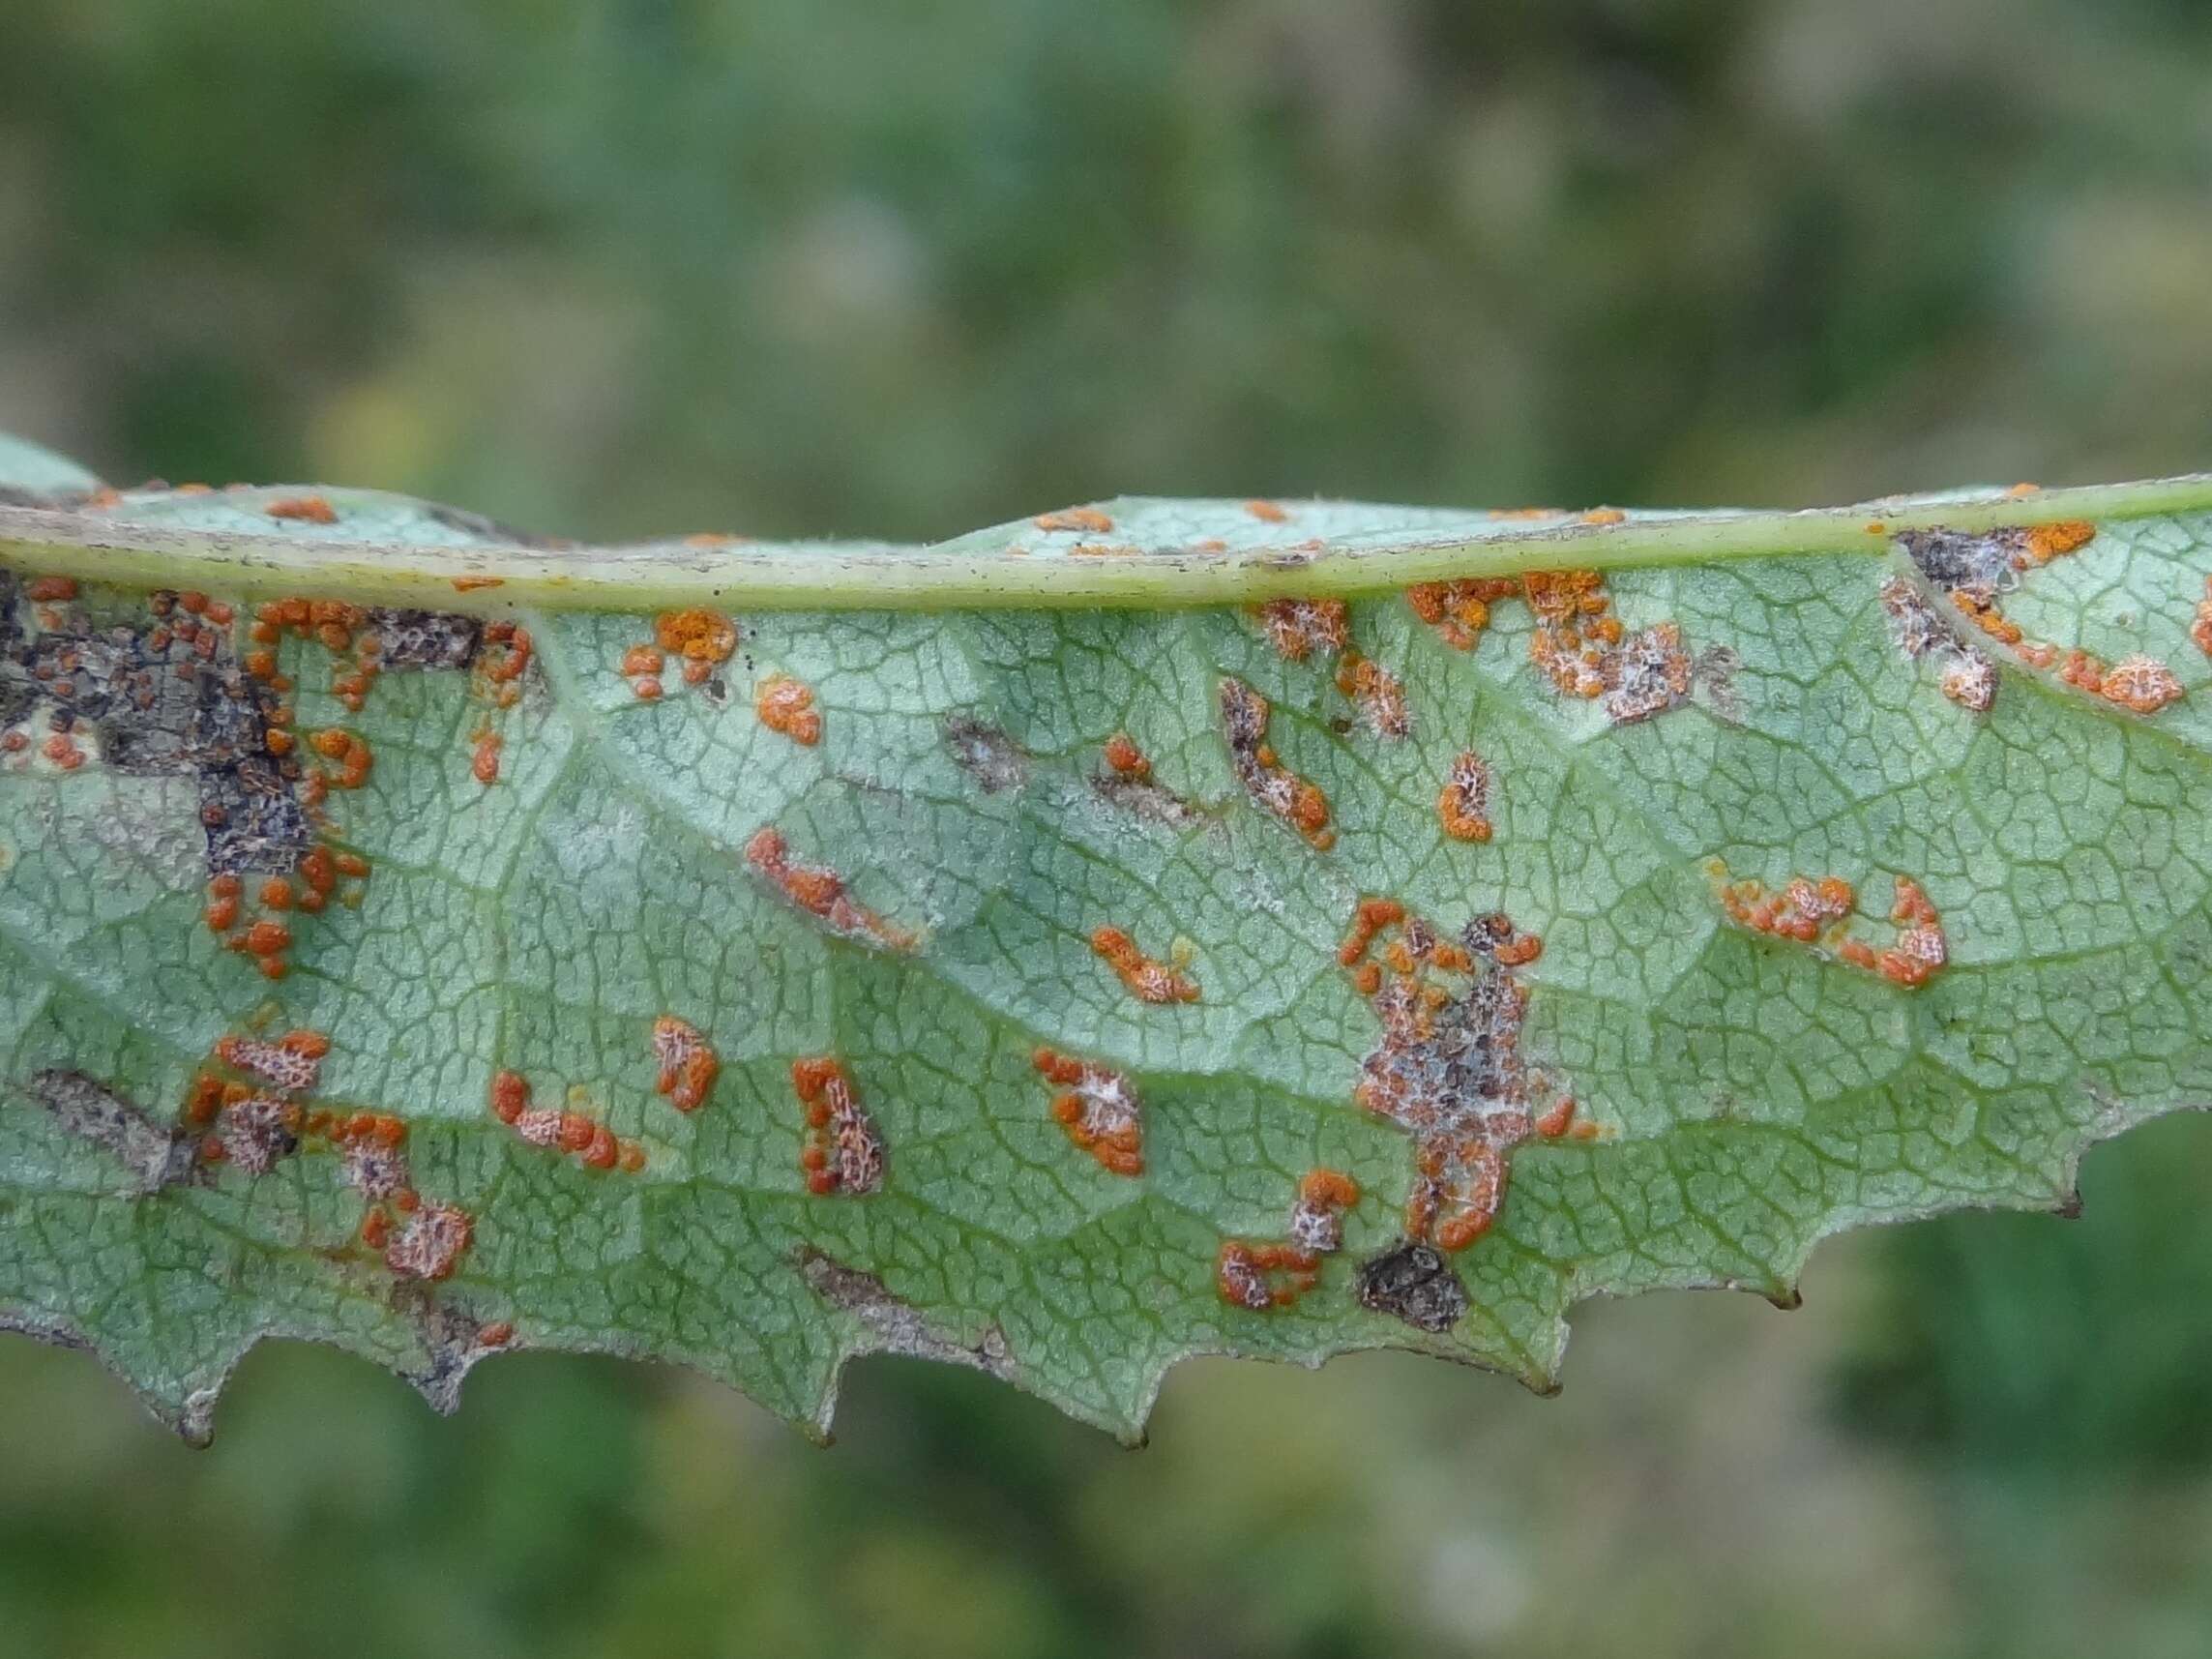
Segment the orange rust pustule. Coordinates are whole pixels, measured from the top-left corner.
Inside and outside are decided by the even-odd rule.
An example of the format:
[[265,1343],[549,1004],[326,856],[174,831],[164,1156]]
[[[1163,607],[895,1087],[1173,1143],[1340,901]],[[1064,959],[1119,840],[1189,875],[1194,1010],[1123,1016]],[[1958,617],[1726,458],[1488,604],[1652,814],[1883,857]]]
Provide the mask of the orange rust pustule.
[[1073,507],[1036,516],[1032,521],[1039,530],[1047,532],[1077,532],[1092,534],[1107,534],[1114,529],[1113,519],[1106,514],[1092,507]]
[[25,598],[36,604],[67,604],[78,598],[79,588],[75,578],[58,575],[33,577],[23,584],[22,592]]
[[1139,783],[1149,779],[1152,769],[1151,761],[1126,731],[1116,731],[1106,741],[1103,750],[1103,756],[1108,766],[1120,777]]
[[1488,843],[1492,837],[1492,826],[1487,815],[1491,780],[1489,768],[1475,752],[1463,751],[1454,760],[1437,801],[1437,813],[1444,834],[1452,839],[1476,843]]
[[1245,513],[1264,523],[1279,524],[1286,522],[1290,516],[1284,508],[1272,500],[1253,499],[1243,503]]
[[617,1169],[634,1173],[646,1167],[643,1148],[634,1141],[616,1136],[608,1126],[582,1111],[535,1107],[529,1081],[517,1072],[501,1069],[491,1079],[488,1103],[493,1115],[516,1132],[526,1144],[570,1155],[585,1170],[604,1173]]
[[1199,987],[1193,978],[1145,955],[1127,933],[1110,925],[1094,928],[1089,940],[1093,952],[1110,966],[1130,993],[1141,1001],[1154,1004],[1196,1002],[1200,996]]
[[1504,1200],[1511,1150],[1537,1131],[1536,1098],[1553,1092],[1548,1079],[1525,1066],[1518,1048],[1529,993],[1514,971],[1540,954],[1541,940],[1519,933],[1503,915],[1477,918],[1453,941],[1390,899],[1363,900],[1339,957],[1382,1022],[1382,1039],[1363,1059],[1354,1100],[1362,1109],[1403,1129],[1414,1141],[1414,1172],[1402,1211],[1406,1236],[1452,1252],[1465,1247],[1489,1229]]
[[296,1029],[274,1041],[227,1035],[218,1040],[214,1051],[216,1058],[234,1071],[242,1072],[285,1094],[311,1093],[318,1081],[321,1063],[331,1051],[331,1038],[319,1031]]
[[264,510],[268,517],[279,519],[300,521],[328,525],[337,522],[338,514],[326,497],[310,494],[278,499],[269,503]]
[[[2179,679],[2165,662],[2138,653],[2109,666],[2079,647],[2065,651],[2050,642],[2026,639],[2020,627],[2003,614],[1997,599],[2020,576],[2090,545],[2096,528],[2086,520],[2059,520],[2024,528],[2006,527],[1979,535],[1948,530],[1909,531],[1897,540],[1931,586],[1947,595],[1953,607],[1990,639],[2013,650],[2020,661],[2039,671],[2055,669],[2062,683],[2140,716],[2152,716],[2184,696]],[[1979,690],[1982,681],[1970,677],[1961,683],[1967,691]]]
[[690,1114],[705,1103],[720,1073],[719,1055],[703,1034],[688,1022],[668,1014],[656,1019],[651,1035],[651,1046],[658,1067],[657,1090],[679,1111]]
[[[1898,874],[1890,919],[1899,929],[1888,948],[1876,948],[1852,931],[1856,897],[1851,885],[1834,876],[1817,878],[1797,875],[1776,894],[1755,880],[1721,881],[1718,894],[1729,919],[1752,931],[1807,944],[1847,964],[1874,973],[1905,989],[1916,989],[1931,980],[1948,962],[1947,938],[1935,906],[1917,882]],[[1715,864],[1716,878],[1725,875]]]
[[1090,1155],[1107,1173],[1134,1178],[1144,1171],[1141,1109],[1132,1087],[1120,1073],[1040,1047],[1032,1055],[1034,1067],[1047,1082],[1062,1090],[1052,1098],[1051,1112],[1074,1145]]
[[754,688],[754,713],[762,725],[803,746],[811,747],[819,742],[822,731],[822,716],[814,706],[815,696],[812,689],[790,675],[778,673],[765,676]]
[[1345,652],[1335,678],[1339,691],[1358,706],[1367,725],[1375,735],[1390,740],[1402,739],[1410,733],[1412,722],[1405,692],[1401,682],[1384,667],[1355,651]]
[[472,776],[479,785],[488,787],[499,781],[503,741],[501,734],[488,728],[482,728],[474,735],[470,766]]
[[1335,844],[1327,797],[1318,786],[1283,767],[1266,737],[1272,708],[1265,697],[1243,681],[1225,676],[1221,683],[1219,696],[1225,741],[1238,778],[1254,802],[1293,828],[1318,850],[1329,850]]
[[889,922],[848,898],[843,878],[832,869],[793,861],[783,833],[772,826],[764,826],[748,843],[745,852],[748,865],[771,883],[795,906],[812,915],[842,935],[896,952],[910,952],[919,946],[918,934]]
[[818,1055],[794,1060],[791,1070],[794,1090],[806,1113],[806,1130],[799,1163],[810,1192],[817,1196],[864,1196],[880,1188],[887,1167],[886,1145],[871,1117],[861,1105],[843,1066],[832,1056]]
[[727,662],[735,651],[739,637],[737,626],[726,614],[701,607],[660,613],[655,620],[656,640],[664,651],[687,661],[718,665]]
[[1225,1238],[1218,1249],[1215,1278],[1217,1289],[1224,1302],[1253,1313],[1290,1307],[1318,1282],[1318,1262],[1290,1245]]
[[2207,576],[2205,582],[2204,597],[2197,602],[2191,629],[2191,637],[2200,650],[2212,657],[2212,576]]
[[1344,649],[1349,640],[1349,607],[1342,599],[1281,599],[1253,605],[1249,610],[1277,652],[1287,661],[1302,662],[1314,653],[1329,654]]

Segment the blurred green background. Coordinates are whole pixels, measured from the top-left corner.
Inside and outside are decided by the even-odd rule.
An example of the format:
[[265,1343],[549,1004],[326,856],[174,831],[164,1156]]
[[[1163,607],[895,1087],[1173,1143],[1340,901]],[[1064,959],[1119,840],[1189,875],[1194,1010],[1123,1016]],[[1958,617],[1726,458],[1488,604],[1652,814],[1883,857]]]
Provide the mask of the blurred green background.
[[[929,537],[1115,491],[1360,495],[1435,503],[1802,503],[1971,481],[2083,481],[2212,465],[2212,9],[2196,0],[7,0],[0,12],[0,422],[122,479],[321,478],[425,492],[539,527],[598,536],[701,528]],[[2169,1122],[2091,1160],[2085,1219],[1969,1218],[1827,1247],[1792,1318],[1746,1298],[1678,1295],[1584,1310],[1563,1399],[1398,1355],[1343,1360],[1317,1374],[1199,1363],[1176,1374],[1138,1455],[979,1378],[879,1359],[855,1370],[835,1450],[820,1453],[723,1390],[656,1369],[530,1354],[488,1364],[451,1422],[366,1365],[293,1346],[251,1358],[203,1454],[170,1443],[89,1360],[0,1338],[0,1651],[44,1654],[837,1655],[2203,1655],[2212,1644],[2212,1125]]]

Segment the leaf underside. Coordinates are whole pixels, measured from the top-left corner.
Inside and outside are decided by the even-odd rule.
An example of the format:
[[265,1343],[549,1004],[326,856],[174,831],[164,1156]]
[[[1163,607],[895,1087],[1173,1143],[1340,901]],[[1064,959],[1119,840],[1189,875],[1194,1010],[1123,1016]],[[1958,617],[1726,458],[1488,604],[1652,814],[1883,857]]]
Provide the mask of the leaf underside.
[[[95,1348],[165,1420],[197,1438],[238,1356],[270,1334],[329,1341],[392,1368],[449,1409],[471,1364],[509,1348],[609,1351],[686,1362],[823,1434],[846,1359],[888,1350],[972,1364],[1133,1439],[1169,1364],[1198,1352],[1313,1362],[1355,1348],[1410,1347],[1553,1385],[1576,1300],[1666,1287],[1743,1286],[1784,1303],[1814,1242],[1842,1229],[1965,1206],[2066,1207],[2082,1150],[2137,1121],[2211,1099],[2212,493],[2199,480],[2084,492],[1965,494],[1821,515],[1494,517],[1342,504],[1127,501],[1042,516],[933,550],[681,544],[619,556],[538,545],[471,516],[368,491],[109,489],[41,452],[0,442],[0,1326]],[[934,558],[966,571],[947,607],[927,590]],[[791,584],[815,558],[822,609]]]

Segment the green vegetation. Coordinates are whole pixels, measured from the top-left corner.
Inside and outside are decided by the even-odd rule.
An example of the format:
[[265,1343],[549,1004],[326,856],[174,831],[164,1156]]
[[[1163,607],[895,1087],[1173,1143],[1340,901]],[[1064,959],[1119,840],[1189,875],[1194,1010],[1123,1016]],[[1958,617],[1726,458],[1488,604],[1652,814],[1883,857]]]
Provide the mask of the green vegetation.
[[[1665,6],[1114,9],[988,6],[839,25],[814,7],[486,9],[23,7],[0,71],[0,419],[127,477],[339,477],[464,501],[514,521],[612,537],[689,527],[928,537],[1123,489],[1464,502],[1832,501],[1963,479],[2130,477],[2200,466],[2212,387],[2200,94],[2209,42],[2195,7]],[[198,1460],[155,1437],[86,1358],[0,1344],[0,1622],[38,1650],[295,1650],[337,1622],[396,1651],[1268,1651],[2021,1652],[2197,1652],[2205,1626],[2201,1388],[2202,1126],[2177,1121],[2090,1162],[2083,1222],[1972,1218],[1821,1254],[1807,1279],[1818,1317],[1784,1319],[1746,1298],[1663,1298],[1590,1312],[1559,1402],[1403,1357],[1345,1360],[1317,1375],[1206,1364],[1176,1376],[1138,1458],[981,1378],[883,1360],[863,1365],[827,1458],[702,1384],[606,1362],[522,1355],[485,1368],[461,1418],[440,1422],[366,1366],[293,1348],[255,1357]]]

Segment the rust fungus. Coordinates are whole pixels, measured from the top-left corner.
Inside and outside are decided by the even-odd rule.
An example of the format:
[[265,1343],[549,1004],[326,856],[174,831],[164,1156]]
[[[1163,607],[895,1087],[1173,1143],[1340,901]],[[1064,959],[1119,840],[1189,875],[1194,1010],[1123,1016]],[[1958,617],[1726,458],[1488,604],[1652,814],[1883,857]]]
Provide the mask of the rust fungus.
[[720,1058],[703,1034],[682,1019],[666,1015],[657,1018],[651,1033],[651,1046],[658,1067],[657,1091],[668,1098],[676,1110],[688,1113],[697,1110],[705,1101],[720,1072]]
[[1937,667],[1939,688],[1947,698],[1976,713],[1987,712],[1993,702],[1997,682],[1994,666],[1987,655],[1969,643],[1923,599],[1917,588],[1903,577],[1892,576],[1881,584],[1880,597],[1897,647],[1909,660],[1931,659]]
[[1047,1081],[1061,1091],[1051,1101],[1051,1113],[1075,1145],[1089,1154],[1108,1173],[1134,1177],[1144,1172],[1140,1105],[1125,1077],[1115,1071],[1040,1047],[1032,1055],[1034,1067]]
[[1274,501],[1254,498],[1244,503],[1244,510],[1253,518],[1266,523],[1280,524],[1287,521],[1289,516],[1285,509]]
[[227,1035],[217,1042],[214,1052],[216,1058],[231,1069],[252,1077],[284,1094],[310,1093],[316,1087],[322,1062],[332,1048],[330,1037],[315,1030],[296,1029],[274,1041]]
[[[1149,780],[1152,769],[1151,762],[1135,741],[1126,731],[1116,731],[1106,742],[1103,752],[1104,758],[1114,774],[1123,779],[1138,783]],[[2206,604],[2212,607],[2212,599]]]
[[1535,1133],[1539,1100],[1547,1112],[1556,1111],[1557,1089],[1524,1063],[1518,1047],[1530,992],[1514,970],[1537,959],[1542,943],[1500,915],[1477,918],[1453,941],[1393,900],[1363,900],[1338,956],[1382,1022],[1382,1038],[1363,1059],[1354,1097],[1360,1108],[1403,1129],[1413,1141],[1414,1171],[1403,1208],[1405,1234],[1450,1252],[1463,1248],[1489,1229],[1504,1199],[1511,1149]]
[[511,1128],[525,1144],[573,1156],[583,1169],[603,1172],[617,1169],[634,1173],[644,1168],[644,1150],[634,1142],[616,1136],[608,1126],[583,1111],[533,1106],[531,1086],[520,1074],[503,1069],[493,1075],[489,1089],[489,1106],[494,1116]]
[[1251,1312],[1264,1312],[1290,1306],[1318,1283],[1320,1259],[1342,1246],[1343,1213],[1359,1201],[1358,1184],[1338,1170],[1317,1167],[1302,1178],[1287,1222],[1286,1241],[1223,1240],[1216,1257],[1216,1285],[1223,1301]]
[[2197,602],[2191,629],[2191,637],[2200,650],[2212,657],[2212,576],[2207,576],[2204,596]]
[[1222,1299],[1232,1306],[1258,1313],[1290,1306],[1319,1281],[1316,1259],[1290,1245],[1225,1238],[1218,1248],[1215,1284]]
[[[2166,663],[2138,653],[2109,666],[2088,652],[2026,638],[2020,627],[2005,615],[1999,600],[2028,573],[2090,545],[2096,528],[2084,520],[2061,520],[2024,527],[2005,527],[1980,534],[1941,529],[1903,532],[1897,541],[1926,582],[1948,598],[1953,608],[1978,631],[2034,669],[2055,672],[2062,683],[2140,716],[2152,716],[2184,695],[2180,682]],[[1967,695],[1977,694],[1981,681],[1968,665],[1958,684]],[[1955,662],[1946,668],[1947,681],[1961,672]]]
[[21,590],[25,598],[35,604],[67,604],[78,598],[79,589],[77,581],[68,576],[46,575],[32,578],[24,582]]
[[1599,507],[1588,510],[1580,516],[1580,523],[1591,526],[1610,526],[1626,522],[1628,515],[1624,511],[1609,507]]
[[1198,1001],[1200,992],[1195,981],[1176,968],[1148,958],[1126,932],[1111,926],[1100,926],[1090,933],[1092,951],[1110,966],[1130,993],[1140,1001],[1157,1004]]
[[1937,910],[1918,883],[1903,875],[1896,875],[1890,919],[1898,929],[1890,945],[1879,949],[1856,934],[1853,925],[1857,901],[1852,885],[1837,877],[1794,876],[1777,893],[1755,879],[1729,881],[1717,862],[1707,866],[1718,883],[1719,900],[1730,919],[1751,931],[1809,945],[1825,956],[1876,974],[1909,990],[1927,984],[1948,962],[1947,940]]
[[470,765],[471,773],[478,784],[487,787],[499,782],[503,742],[501,734],[487,727],[482,727],[474,734]]
[[1447,644],[1463,651],[1474,647],[1492,619],[1492,608],[1506,599],[1519,597],[1535,618],[1528,648],[1531,662],[1561,696],[1589,700],[1604,698],[1606,711],[1618,725],[1647,720],[1688,701],[1696,674],[1677,624],[1666,621],[1633,633],[1624,629],[1599,573],[1588,569],[1530,573],[1519,578],[1473,578],[1415,585],[1405,593],[1409,606]]
[[889,950],[904,952],[917,948],[918,936],[852,901],[847,895],[843,878],[834,869],[796,862],[790,857],[787,841],[780,830],[769,825],[756,832],[744,849],[748,865],[777,888],[793,905],[819,919],[839,934]]
[[786,673],[773,673],[760,680],[754,688],[754,712],[762,725],[803,746],[817,745],[822,732],[822,716],[815,707],[814,692],[809,686]]
[[1368,726],[1377,736],[1391,740],[1403,739],[1411,730],[1411,716],[1403,687],[1398,679],[1379,665],[1354,651],[1345,651],[1335,678],[1338,690],[1355,703]]
[[1316,849],[1328,850],[1335,843],[1327,798],[1318,786],[1283,768],[1266,739],[1271,710],[1266,698],[1244,682],[1230,676],[1220,683],[1220,702],[1225,740],[1235,771],[1250,796],[1258,804],[1305,837]]
[[226,1163],[249,1176],[262,1175],[298,1150],[301,1113],[294,1104],[273,1095],[249,1094],[245,1099],[224,1105],[218,1118],[213,1142],[206,1150],[211,1157],[220,1148],[218,1161]]
[[840,1193],[861,1197],[880,1187],[886,1169],[885,1147],[880,1133],[857,1098],[847,1075],[836,1058],[824,1055],[797,1059],[791,1066],[792,1084],[807,1117],[800,1163],[810,1191],[819,1197]]
[[1047,532],[1077,532],[1093,534],[1109,534],[1115,525],[1108,515],[1093,507],[1075,507],[1037,516],[1032,521],[1038,529]]
[[421,1203],[409,1214],[396,1236],[391,1238],[384,1252],[387,1266],[398,1276],[434,1282],[450,1278],[472,1243],[474,1223],[470,1214],[456,1206],[440,1203]]
[[1453,762],[1437,802],[1438,815],[1444,834],[1456,840],[1483,843],[1490,841],[1493,829],[1487,815],[1491,780],[1489,765],[1472,750],[1461,752]]
[[1342,650],[1349,640],[1349,607],[1342,599],[1281,599],[1253,605],[1249,611],[1277,652],[1287,661],[1302,662],[1314,653],[1329,654]]
[[281,520],[293,520],[327,525],[335,523],[338,518],[337,512],[329,501],[320,495],[310,494],[282,498],[270,502],[265,509],[267,516]]

